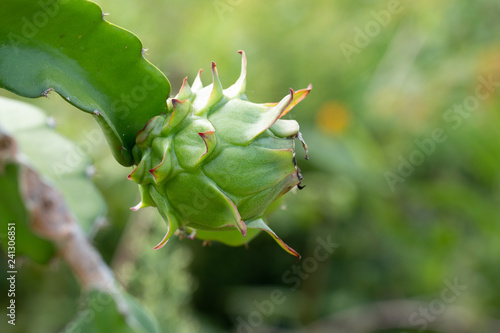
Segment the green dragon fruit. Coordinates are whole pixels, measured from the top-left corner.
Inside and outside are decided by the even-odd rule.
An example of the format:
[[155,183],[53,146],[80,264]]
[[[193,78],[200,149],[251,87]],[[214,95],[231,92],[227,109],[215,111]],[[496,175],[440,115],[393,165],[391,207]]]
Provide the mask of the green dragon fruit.
[[300,258],[299,254],[280,239],[264,221],[267,208],[278,198],[301,182],[302,177],[295,161],[295,138],[300,139],[307,153],[307,147],[302,139],[297,121],[279,119],[310,93],[311,87],[295,92],[291,89],[289,94],[278,103],[256,104],[248,101],[244,93],[246,84],[246,58],[243,51],[238,51],[242,56],[242,67],[241,74],[236,83],[227,89],[223,89],[214,62],[212,68],[213,83],[203,88],[200,77],[201,69],[191,87],[185,78],[178,95],[167,100],[169,113],[156,116],[138,133],[133,151],[134,160],[140,161],[128,178],[139,184],[142,200],[133,210],[149,206],[156,206],[168,226],[168,233],[154,249],[162,247],[176,231],[189,237],[218,241],[234,246],[246,244],[262,230],[270,234],[284,250]]

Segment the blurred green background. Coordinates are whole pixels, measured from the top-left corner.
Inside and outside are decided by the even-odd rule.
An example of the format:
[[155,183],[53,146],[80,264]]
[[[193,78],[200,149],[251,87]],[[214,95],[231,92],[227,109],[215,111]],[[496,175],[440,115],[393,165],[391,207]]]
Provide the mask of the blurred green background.
[[[97,170],[95,181],[109,204],[108,223],[98,231],[93,242],[113,269],[119,281],[157,317],[166,332],[500,332],[500,128],[500,19],[500,2],[491,0],[465,1],[367,1],[230,0],[210,1],[180,0],[98,0],[109,21],[136,33],[148,50],[146,57],[167,75],[176,93],[186,75],[192,81],[200,68],[204,68],[203,82],[210,83],[209,65],[215,60],[224,87],[231,85],[239,75],[240,57],[235,51],[243,49],[248,57],[247,97],[254,102],[277,102],[288,92],[288,88],[301,89],[312,83],[314,91],[286,117],[298,120],[309,147],[310,161],[299,158],[306,189],[288,194],[283,207],[270,217],[271,228],[304,257],[299,263],[263,234],[246,247],[232,248],[217,244],[203,248],[200,241],[176,240],[157,252],[152,249],[167,228],[153,208],[134,214],[127,209],[138,202],[137,186],[125,177],[132,171],[117,164],[104,143],[91,151]],[[79,289],[74,277],[62,261],[44,267],[25,260],[18,276],[18,332],[58,332],[79,310]],[[84,140],[84,132],[98,127],[94,120],[51,94],[49,99],[24,100],[41,107],[56,119],[58,131],[78,142]],[[326,242],[336,243],[331,253],[316,248]],[[3,90],[0,95],[21,99]],[[7,290],[7,281],[0,281],[1,290]]]

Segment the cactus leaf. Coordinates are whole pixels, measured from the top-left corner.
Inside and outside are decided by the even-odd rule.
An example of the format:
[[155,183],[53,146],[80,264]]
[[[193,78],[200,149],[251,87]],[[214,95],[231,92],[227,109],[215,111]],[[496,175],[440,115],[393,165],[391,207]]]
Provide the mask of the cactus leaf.
[[47,95],[49,91],[54,90],[70,103],[84,111],[95,115],[96,119],[103,129],[117,161],[124,165],[134,164],[131,152],[134,145],[137,132],[145,125],[150,118],[167,111],[166,99],[170,91],[169,82],[163,74],[143,57],[141,43],[135,35],[104,20],[101,8],[95,3],[84,0],[60,0],[48,1],[26,0],[1,0],[0,8],[0,87],[26,97],[34,98]]

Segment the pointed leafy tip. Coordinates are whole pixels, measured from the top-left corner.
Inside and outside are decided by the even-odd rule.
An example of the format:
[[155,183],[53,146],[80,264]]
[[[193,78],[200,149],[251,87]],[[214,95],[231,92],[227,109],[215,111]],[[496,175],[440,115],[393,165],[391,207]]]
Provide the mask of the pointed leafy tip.
[[138,211],[139,209],[147,207],[151,207],[153,205],[149,204],[143,200],[136,205],[137,206],[130,207],[130,210],[134,211]]
[[138,170],[141,168],[142,170],[142,167],[141,162],[143,165],[142,160],[137,167],[127,176],[128,179],[137,182],[135,183],[140,183],[141,179],[142,179],[142,175],[139,174],[142,173]]
[[161,166],[163,164],[163,160],[161,163],[154,168],[149,170],[150,174],[154,177],[155,182],[158,183],[158,175],[159,177],[157,170],[157,168]]
[[215,130],[210,130],[212,131],[201,132],[203,133],[198,133],[199,135],[203,140],[206,146],[206,152],[201,156],[200,161],[204,159],[205,157],[210,155],[213,151],[216,145],[217,140],[216,142]]
[[259,105],[253,104],[249,107],[251,103],[247,101],[238,98],[230,99],[216,112],[210,114],[210,120],[214,127],[218,129],[218,136],[227,141],[239,145],[247,145],[259,135],[271,127],[279,118],[282,113],[292,100],[293,96],[289,95],[284,97],[280,103],[272,107],[264,105]]
[[150,186],[150,194],[152,199],[155,203],[158,208],[160,213],[166,222],[167,224],[167,232],[164,237],[154,248],[156,250],[162,248],[168,241],[172,235],[176,232],[179,227],[179,223],[175,215],[172,214],[172,210],[168,201],[163,195],[158,192],[154,186]]
[[184,100],[189,99],[192,95],[192,91],[187,81],[188,77],[185,77],[183,81],[183,83],[179,91],[179,92],[175,98],[179,100]]
[[161,126],[162,125],[164,121],[162,117],[156,116],[152,118],[151,118],[137,134],[136,139],[136,146],[145,148],[149,146],[151,142],[152,138],[152,137],[151,133],[155,130],[157,126]]
[[166,149],[164,153],[162,161],[155,167],[149,170],[149,171],[153,176],[156,183],[161,183],[169,174],[171,170],[171,167],[169,163],[165,163],[166,159],[167,159],[168,149]]
[[182,122],[191,110],[191,103],[187,100],[172,99],[172,108],[173,110],[167,125],[168,127],[172,128],[176,126]]
[[146,207],[155,206],[155,204],[148,191],[148,187],[143,186],[139,186],[140,193],[141,197],[141,201],[135,206],[130,208],[131,210],[136,211],[137,211],[142,208]]
[[232,202],[233,201],[223,194],[223,195],[227,200],[227,202],[231,204],[233,207],[235,214],[237,217],[235,220],[235,224],[236,228],[240,231],[243,237],[246,237],[247,233],[247,226],[243,220],[242,220],[239,212],[237,206]]
[[138,211],[139,209],[143,208],[143,203],[141,202],[143,201],[139,202],[136,206],[130,207],[130,210],[134,211]]
[[238,52],[241,56],[242,54],[242,75],[244,71],[245,74],[246,72],[247,60],[245,52],[243,50],[239,50]]
[[247,231],[247,225],[243,222],[245,221],[240,220],[238,224],[237,222],[237,227],[241,233],[243,237],[246,237]]
[[292,96],[293,97],[291,102],[283,112],[280,117],[284,116],[285,115],[294,107],[299,103],[309,94],[312,89],[312,85],[310,83],[307,88],[294,92],[293,89],[290,89]]
[[148,167],[147,169],[146,163],[145,161],[149,160],[150,156],[150,151],[148,151],[144,153],[143,157],[144,157],[135,168],[128,176],[127,178],[139,184],[141,184],[143,181],[147,173]]
[[192,92],[196,92],[202,89],[203,87],[203,85],[201,79],[201,75],[203,71],[203,69],[200,69],[191,87]]
[[294,98],[294,93],[293,89],[290,89],[290,94],[284,97],[278,104],[273,107],[273,113],[278,113],[278,115],[276,119],[273,123],[273,125],[275,121],[281,117],[291,104],[293,102]]
[[244,51],[241,50],[237,52],[242,55],[242,60],[240,77],[238,79],[233,85],[225,90],[224,93],[228,98],[235,98],[245,93],[246,87],[247,62],[247,59]]
[[275,234],[273,230],[261,219],[257,219],[247,223],[248,228],[259,229],[265,231],[275,239],[275,240],[280,246],[282,248],[287,252],[293,255],[299,259],[300,261],[301,257],[300,254],[292,248],[289,246]]
[[149,170],[150,174],[154,177],[155,182],[158,183],[159,181],[159,176],[162,175],[158,173],[158,168],[164,163],[163,159],[162,162],[155,167]]
[[152,249],[157,250],[161,248],[166,245],[171,236],[170,232],[167,232],[163,239]]
[[[299,103],[309,94],[312,89],[312,84],[309,84],[307,88],[296,91],[290,88],[290,94],[292,97],[292,99],[290,103],[282,112],[281,117],[285,115],[294,107]],[[280,103],[264,103],[263,106],[273,107],[279,104]]]
[[216,66],[215,62],[212,62],[212,69],[213,85],[211,93],[206,106],[208,108],[212,107],[214,105],[222,98],[223,94],[223,88],[217,72]]

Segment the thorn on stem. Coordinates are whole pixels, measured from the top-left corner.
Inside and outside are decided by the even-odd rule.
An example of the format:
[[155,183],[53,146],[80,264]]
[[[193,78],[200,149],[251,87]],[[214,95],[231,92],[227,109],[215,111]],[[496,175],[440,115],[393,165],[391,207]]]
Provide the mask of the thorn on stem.
[[48,93],[52,91],[54,91],[54,89],[53,88],[49,88],[47,89],[41,93],[41,96],[44,97],[48,98]]

